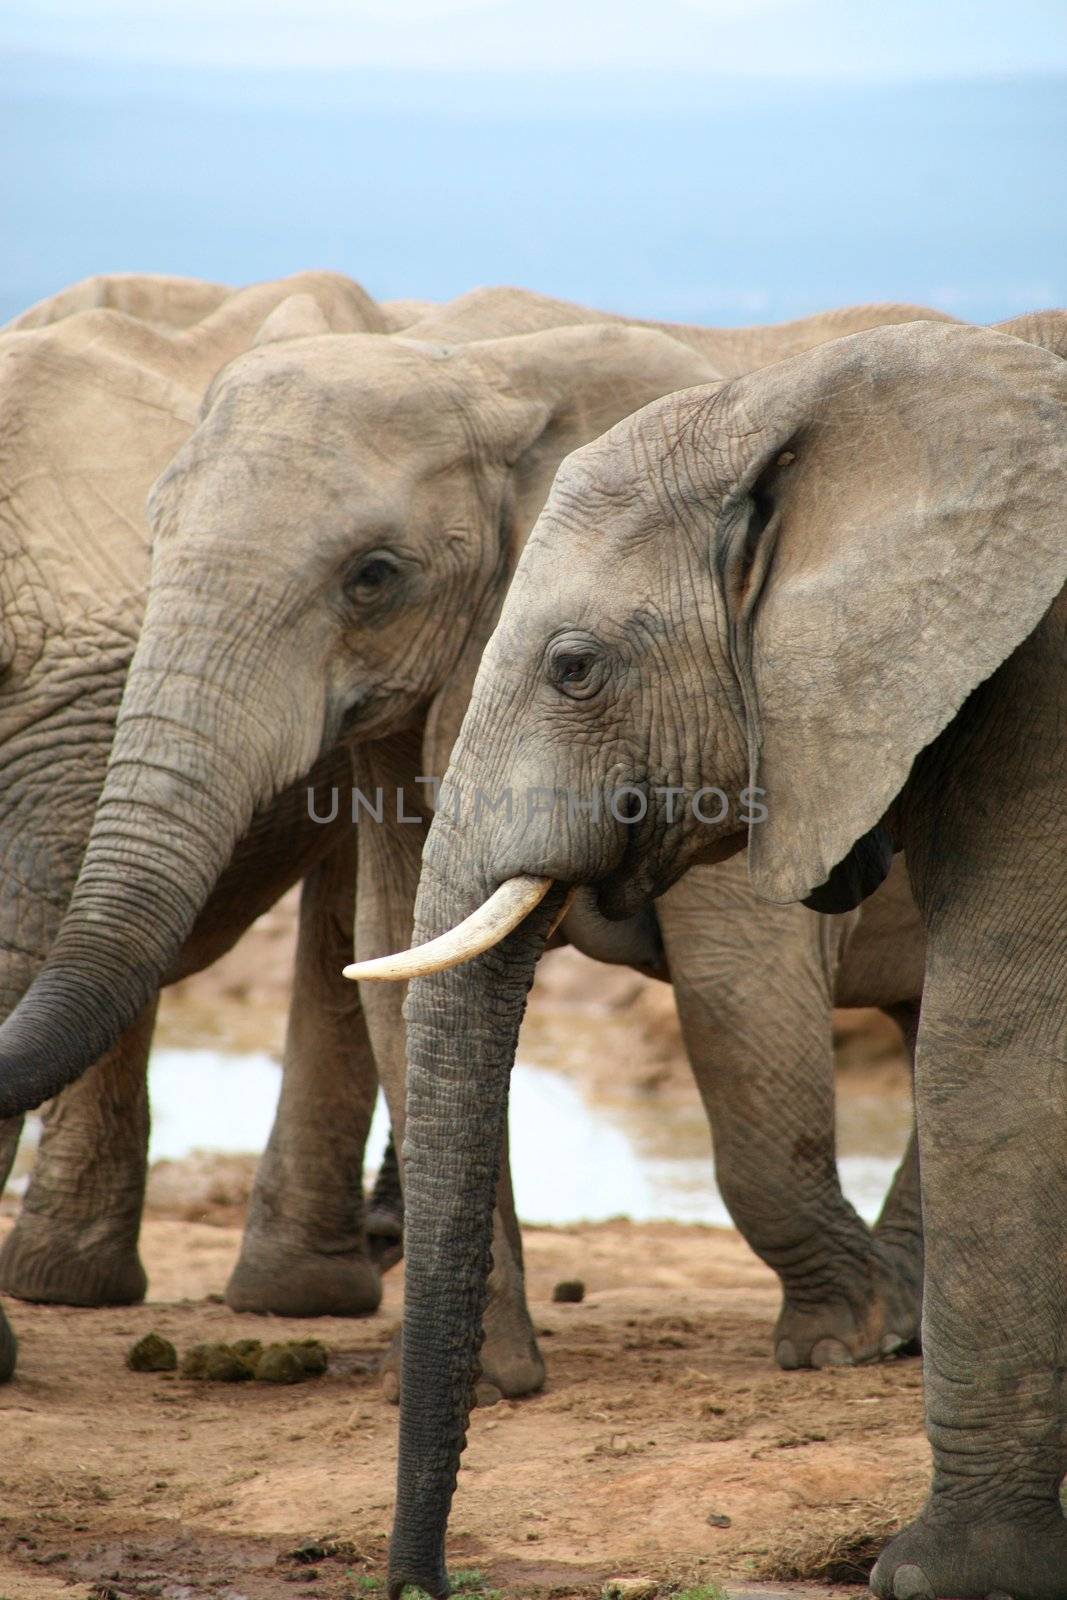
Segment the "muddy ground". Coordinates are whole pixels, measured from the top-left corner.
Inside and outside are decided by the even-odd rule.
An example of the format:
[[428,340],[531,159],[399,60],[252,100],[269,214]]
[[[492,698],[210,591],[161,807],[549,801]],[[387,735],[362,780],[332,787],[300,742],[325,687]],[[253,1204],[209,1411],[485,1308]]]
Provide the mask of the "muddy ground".
[[[920,1499],[929,1460],[921,1429],[921,1367],[913,1359],[878,1368],[783,1374],[770,1361],[776,1282],[733,1232],[623,1221],[525,1232],[529,1293],[550,1373],[544,1394],[475,1413],[452,1520],[452,1565],[478,1574],[466,1587],[563,1597],[597,1595],[612,1575],[647,1576],[663,1589],[727,1583],[730,1594],[789,1593],[799,1581],[838,1584],[819,1593],[859,1595],[874,1550]],[[203,1157],[155,1173],[142,1245],[150,1280],[148,1304],[119,1310],[72,1310],[5,1302],[22,1342],[17,1382],[0,1391],[0,1600],[130,1600],[266,1600],[374,1596],[381,1573],[392,1502],[396,1412],[382,1397],[377,1366],[400,1320],[402,1268],[389,1273],[382,1310],[370,1319],[291,1322],[231,1313],[219,1299],[238,1246],[241,1211],[254,1163],[247,1158]],[[621,974],[592,981],[580,958],[564,954],[548,961],[532,1020],[542,1055],[579,1056],[578,1074],[610,1095],[692,1095],[666,992]],[[169,994],[163,1031],[169,1041],[269,1048],[280,1040],[291,917],[284,907],[222,965]],[[212,1384],[125,1369],[125,1350],[152,1329],[184,1348],[203,1339],[321,1337],[332,1352],[327,1375],[295,1387]],[[842,1092],[900,1095],[907,1085],[892,1031],[841,1020]],[[577,1277],[587,1285],[582,1304],[553,1304],[553,1285]],[[597,1047],[574,1051],[585,1027]]]

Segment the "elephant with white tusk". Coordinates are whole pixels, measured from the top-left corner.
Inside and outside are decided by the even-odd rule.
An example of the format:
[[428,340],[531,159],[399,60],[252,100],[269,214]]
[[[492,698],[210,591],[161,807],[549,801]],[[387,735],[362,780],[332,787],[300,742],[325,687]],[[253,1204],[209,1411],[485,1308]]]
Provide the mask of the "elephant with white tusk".
[[[448,1594],[443,1541],[467,1419],[490,1245],[493,1191],[515,1041],[534,964],[564,894],[580,885],[610,918],[671,897],[695,870],[726,874],[744,858],[754,894],[776,909],[807,900],[843,911],[872,894],[902,850],[928,944],[916,1080],[926,1258],[923,1345],[933,1485],[923,1513],[882,1554],[871,1583],[886,1600],[1066,1599],[1067,1527],[1059,1499],[1067,1465],[1067,1271],[1067,596],[1067,367],[1060,356],[1067,313],[1018,322],[1050,350],[1001,332],[929,323],[860,332],[760,372],[656,401],[566,460],[526,547],[480,669],[424,853],[412,949],[404,958],[409,1058],[405,1181],[407,1265],[398,1488],[389,1584]],[[500,813],[472,821],[472,796],[505,783],[558,797],[534,822]],[[667,800],[712,786],[732,799],[713,819]],[[573,792],[638,795],[631,812],[562,804]],[[465,938],[492,906],[499,939]],[[764,814],[745,814],[732,797],[756,792]]]

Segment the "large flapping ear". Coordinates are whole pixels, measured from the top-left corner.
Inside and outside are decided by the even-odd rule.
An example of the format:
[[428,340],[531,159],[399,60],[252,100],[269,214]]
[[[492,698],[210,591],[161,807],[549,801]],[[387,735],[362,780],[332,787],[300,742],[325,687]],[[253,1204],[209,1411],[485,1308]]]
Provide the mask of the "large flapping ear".
[[732,481],[713,490],[723,505],[718,559],[733,614],[735,663],[748,711],[752,781],[766,791],[767,819],[749,830],[749,872],[760,896],[778,902],[802,900],[827,882],[857,843],[868,838],[903,786],[916,755],[946,727],[971,691],[1032,631],[1067,580],[1067,545],[1063,524],[1064,470],[1067,465],[1067,366],[1048,352],[1003,334],[959,326],[918,323],[855,335],[736,381],[718,394],[694,424],[719,467],[728,462]]
[[493,445],[508,466],[511,477],[511,526],[494,590],[487,595],[469,633],[459,662],[433,704],[428,720],[423,751],[425,774],[442,777],[462,721],[484,649],[492,632],[507,583],[563,457],[643,405],[670,392],[710,381],[717,376],[705,358],[659,331],[599,324],[567,327],[477,342],[453,352],[458,360],[471,360],[474,370],[486,383],[485,425],[493,432]]
[[706,357],[660,331],[612,324],[567,326],[472,344],[465,352],[485,369],[498,398],[497,416],[501,446],[512,471],[520,543],[524,541],[544,503],[559,464],[565,456],[653,400],[673,392],[714,381],[720,376]]

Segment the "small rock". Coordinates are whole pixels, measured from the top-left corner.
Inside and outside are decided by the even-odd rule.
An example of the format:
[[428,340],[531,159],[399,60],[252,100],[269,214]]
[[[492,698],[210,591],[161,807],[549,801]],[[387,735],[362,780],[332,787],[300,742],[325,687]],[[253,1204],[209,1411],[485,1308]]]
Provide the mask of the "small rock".
[[655,1581],[649,1578],[620,1576],[608,1579],[605,1584],[603,1592],[604,1600],[649,1600],[656,1595],[658,1587]]
[[581,1280],[565,1280],[557,1283],[554,1287],[552,1293],[552,1302],[557,1303],[579,1303],[583,1301],[585,1293],[585,1283]]
[[718,1513],[713,1510],[708,1515],[706,1519],[707,1525],[720,1528],[729,1528],[732,1524],[732,1519],[726,1514]]
[[153,1331],[136,1342],[126,1354],[126,1364],[131,1370],[149,1372],[174,1371],[177,1367],[177,1351],[172,1343]]

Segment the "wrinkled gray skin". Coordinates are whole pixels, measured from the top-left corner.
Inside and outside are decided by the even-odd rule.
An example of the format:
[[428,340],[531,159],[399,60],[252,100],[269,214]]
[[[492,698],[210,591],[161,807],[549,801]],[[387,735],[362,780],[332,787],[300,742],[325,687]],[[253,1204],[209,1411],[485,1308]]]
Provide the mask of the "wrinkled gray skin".
[[[298,302],[274,312],[269,340],[215,383],[204,422],[154,495],[155,550],[150,605],[125,693],[109,778],[72,911],[38,989],[5,1035],[28,1050],[29,1084],[4,1083],[21,1105],[50,1093],[148,1004],[181,947],[250,820],[344,745],[357,745],[361,788],[407,786],[409,815],[427,798],[415,775],[442,768],[507,578],[561,455],[652,396],[764,359],[776,336],[786,350],[848,327],[917,315],[913,308],[870,308],[770,330],[678,330],[685,340],[623,326],[585,327],[597,314],[510,290],[471,295],[411,331],[465,342],[482,329],[542,327],[541,334],[458,347],[371,338],[304,337]],[[716,919],[733,930],[721,949],[685,948],[709,887],[683,888],[662,924],[702,1090],[714,1112],[721,1179],[745,1233],[781,1274],[787,1295],[776,1346],[784,1365],[872,1357],[915,1338],[920,1243],[911,1164],[875,1242],[841,1196],[834,1164],[828,1004],[832,990],[896,1007],[919,992],[913,913],[905,902],[887,903],[886,924],[899,925],[897,970],[871,960],[851,918],[827,926],[787,908],[753,935],[751,897],[742,881],[715,894]],[[352,1197],[368,1103],[353,1107],[353,1037],[361,1037],[357,992],[337,975],[350,939],[344,873],[332,854],[305,895],[298,980],[279,1115],[260,1169],[240,1261],[227,1291],[231,1305],[286,1312],[363,1311],[371,1301]],[[422,829],[395,825],[363,829],[359,868],[359,945],[368,955],[406,941],[410,932]],[[504,1175],[485,1378],[511,1395],[539,1386],[544,1374],[523,1299],[518,1233]],[[127,1297],[144,1288],[135,1248],[144,1145],[141,1026],[135,1055],[141,1120],[124,1116],[135,1095],[92,1099],[87,1148],[107,1142],[112,1193],[125,1186]],[[56,1249],[54,1206],[37,1241],[24,1218],[7,1282],[39,1296],[43,1286],[13,1272],[32,1245],[54,1299],[71,1295],[64,1269],[91,1270],[100,1195],[90,1190],[76,1249]],[[404,1054],[397,993],[379,990],[366,1001],[374,1048],[394,1117],[403,1118]],[[658,960],[655,926],[640,918],[622,941],[579,906],[568,927],[582,947],[613,959]],[[784,999],[762,1039],[731,983],[756,942]],[[396,583],[381,596],[358,573],[385,545],[400,563]],[[871,993],[861,975],[876,968],[881,988]],[[872,927],[871,948],[892,937]],[[713,347],[714,367],[694,347]]]
[[[417,1582],[434,1596],[447,1592],[442,1543],[463,1440],[487,1263],[493,1183],[507,1099],[507,1079],[533,964],[566,884],[589,885],[610,917],[672,889],[689,867],[733,854],[746,844],[736,807],[717,826],[700,827],[684,807],[672,821],[656,787],[716,785],[735,796],[747,783],[763,789],[768,817],[747,831],[747,866],[755,893],[781,908],[846,875],[874,837],[904,850],[929,945],[916,1069],[927,1278],[923,1315],[927,1421],[935,1473],[928,1503],[917,1522],[892,1541],[871,1579],[876,1594],[898,1600],[1007,1594],[1018,1600],[1065,1600],[1067,1532],[1058,1494],[1067,1467],[1067,368],[1057,355],[996,332],[932,324],[880,329],[825,346],[767,371],[663,400],[570,457],[561,469],[507,597],[453,755],[443,803],[427,840],[415,924],[416,942],[435,937],[515,874],[544,875],[558,881],[537,910],[503,944],[464,967],[416,980],[408,995],[409,1080],[406,1136],[406,1301],[398,1501],[392,1546],[391,1589]],[[558,807],[551,818],[456,827],[451,806],[500,782],[589,792],[628,783],[649,799],[642,820],[620,824]],[[1025,329],[1060,349],[1066,316],[1034,319]]]
[[[221,365],[248,348],[271,316],[285,323],[294,305],[340,331],[387,326],[382,313],[354,283],[337,275],[310,273],[237,292],[191,280],[129,276],[89,280],[31,308],[0,336],[0,1009],[12,1010],[45,959],[73,888],[103,782],[118,707],[144,609],[150,561],[143,505],[153,479],[192,431],[204,389]],[[0,1255],[3,1286],[28,1298],[79,1304],[120,1303],[141,1298],[146,1284],[137,1249],[145,1170],[148,1112],[143,1080],[155,1006],[155,993],[90,1073],[52,1106],[22,1212]],[[329,868],[314,863],[348,831],[308,825],[304,784],[256,818],[163,977],[196,971],[230,946],[252,919],[307,870],[304,921],[323,922],[335,901],[350,923],[350,850]],[[288,1057],[306,1054],[312,1082],[330,1024],[315,1022],[326,980],[352,1004],[335,974],[350,941],[330,947],[303,926]],[[341,1026],[330,1071],[352,1083],[351,1129],[345,1148],[358,1173],[374,1091],[373,1066],[364,1036]],[[343,1214],[366,1306],[377,1302],[377,1274],[362,1259],[361,1219],[346,1200]],[[0,1179],[7,1177],[22,1123],[17,1117],[0,1126]],[[0,1376],[10,1375],[14,1344],[0,1313]],[[324,794],[348,763],[333,756],[315,774]],[[305,1209],[321,1235],[323,1196],[309,1194]]]

